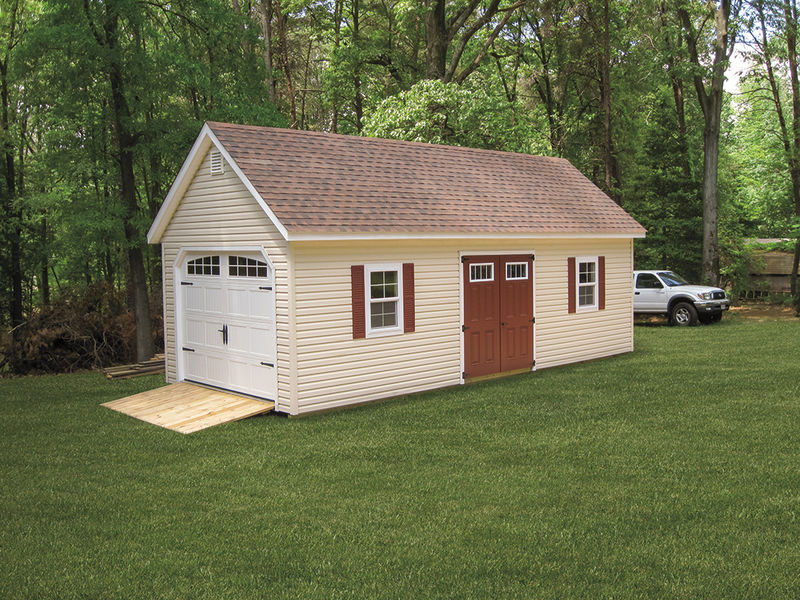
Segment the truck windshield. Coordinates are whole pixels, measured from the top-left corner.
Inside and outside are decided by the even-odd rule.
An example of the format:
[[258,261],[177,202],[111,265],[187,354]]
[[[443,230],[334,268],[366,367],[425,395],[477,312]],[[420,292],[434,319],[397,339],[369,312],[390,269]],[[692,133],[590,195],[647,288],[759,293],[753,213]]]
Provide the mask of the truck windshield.
[[659,276],[667,286],[672,287],[676,286],[689,285],[687,281],[679,275],[673,272],[658,272]]

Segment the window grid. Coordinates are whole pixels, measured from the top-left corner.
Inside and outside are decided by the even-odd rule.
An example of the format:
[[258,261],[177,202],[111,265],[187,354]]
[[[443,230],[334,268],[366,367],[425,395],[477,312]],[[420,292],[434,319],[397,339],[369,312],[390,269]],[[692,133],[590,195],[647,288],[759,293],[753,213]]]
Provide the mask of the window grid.
[[506,280],[523,280],[528,279],[528,264],[524,262],[520,262],[518,263],[506,263]]
[[401,325],[400,282],[400,270],[393,265],[376,266],[374,270],[367,270],[367,315],[368,333],[396,332]]
[[187,275],[203,275],[216,276],[220,275],[220,257],[218,256],[206,256],[191,260],[187,262]]
[[470,282],[489,281],[494,281],[494,263],[481,263],[479,264],[474,264],[470,265]]
[[265,262],[254,259],[241,256],[229,256],[228,260],[229,268],[229,276],[234,277],[240,277],[267,278],[269,275],[268,266]]
[[597,270],[597,265],[596,260],[582,260],[578,262],[578,308],[590,308],[596,306]]

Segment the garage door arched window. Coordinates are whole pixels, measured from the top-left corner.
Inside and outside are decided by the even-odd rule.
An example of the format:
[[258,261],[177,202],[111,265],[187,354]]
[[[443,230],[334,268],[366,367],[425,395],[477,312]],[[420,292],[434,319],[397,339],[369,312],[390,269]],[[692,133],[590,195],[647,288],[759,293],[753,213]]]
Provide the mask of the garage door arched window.
[[269,277],[269,268],[266,262],[255,259],[242,256],[230,255],[228,259],[229,270],[228,274],[232,277],[265,278]]
[[214,255],[212,256],[206,256],[187,261],[186,266],[187,275],[202,276],[220,276],[220,255]]

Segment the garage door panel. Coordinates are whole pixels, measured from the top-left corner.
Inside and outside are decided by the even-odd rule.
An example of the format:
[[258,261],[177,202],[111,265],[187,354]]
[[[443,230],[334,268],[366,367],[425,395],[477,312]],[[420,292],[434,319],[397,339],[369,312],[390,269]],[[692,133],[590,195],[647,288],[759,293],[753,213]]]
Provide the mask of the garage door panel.
[[220,315],[226,313],[225,291],[221,288],[206,288],[206,312]]
[[259,290],[249,292],[249,315],[260,320],[267,320],[274,323],[275,315],[275,299],[273,290]]
[[228,346],[231,351],[251,353],[257,357],[271,356],[273,352],[275,329],[270,326],[264,326],[236,324],[228,324]]
[[[182,286],[181,345],[195,352],[183,351],[183,378],[275,400],[277,392],[275,368],[276,341],[274,295],[272,274],[261,261],[255,272],[259,276],[250,276],[249,261],[244,269],[243,262],[252,260],[237,253],[238,267],[230,266],[228,254],[220,253],[219,258],[220,267],[215,273],[204,268],[202,275],[196,268],[191,274],[186,269]],[[227,337],[221,332],[227,327]]]

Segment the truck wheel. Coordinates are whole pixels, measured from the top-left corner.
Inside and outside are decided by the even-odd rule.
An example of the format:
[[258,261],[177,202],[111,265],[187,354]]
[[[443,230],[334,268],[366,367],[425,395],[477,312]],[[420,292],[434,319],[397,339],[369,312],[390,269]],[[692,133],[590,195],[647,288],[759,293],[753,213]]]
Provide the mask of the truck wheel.
[[696,325],[698,318],[697,310],[691,304],[684,302],[678,302],[673,307],[670,314],[670,323],[677,326],[691,326]]

